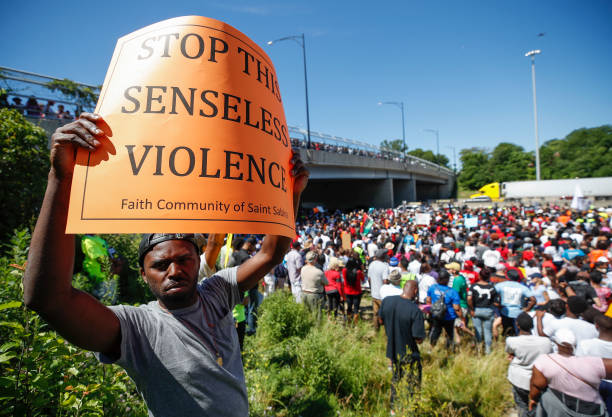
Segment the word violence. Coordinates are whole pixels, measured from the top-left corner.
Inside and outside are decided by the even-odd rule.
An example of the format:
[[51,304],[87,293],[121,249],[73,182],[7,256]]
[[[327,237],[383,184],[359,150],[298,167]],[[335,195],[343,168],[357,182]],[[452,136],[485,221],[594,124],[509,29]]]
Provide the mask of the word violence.
[[[223,150],[225,163],[216,169],[209,167],[208,160],[210,148],[199,148],[199,152],[185,146],[179,146],[167,151],[164,145],[125,145],[128,153],[133,176],[140,175],[146,161],[154,161],[153,165],[149,162],[148,167],[155,167],[151,175],[158,176],[169,174],[181,177],[191,175],[197,175],[203,178],[216,178],[252,182],[257,182],[270,185],[285,192],[287,175],[285,168],[275,161],[268,161],[262,157],[258,158],[252,155],[228,150]],[[177,163],[177,155],[183,161],[187,162]],[[196,171],[196,162],[198,162],[198,168]],[[150,153],[155,155],[149,157]]]

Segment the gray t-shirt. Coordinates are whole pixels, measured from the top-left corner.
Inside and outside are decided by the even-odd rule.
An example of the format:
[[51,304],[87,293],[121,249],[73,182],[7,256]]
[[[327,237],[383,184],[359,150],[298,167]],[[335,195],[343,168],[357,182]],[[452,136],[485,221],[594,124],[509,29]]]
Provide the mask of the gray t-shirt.
[[301,287],[301,280],[300,271],[304,264],[303,260],[300,254],[297,250],[293,249],[285,256],[287,263],[288,274],[290,282],[292,286]]
[[376,299],[381,300],[380,289],[383,284],[383,281],[388,278],[389,272],[389,266],[387,263],[377,260],[375,260],[369,265],[368,270],[368,277],[370,280],[371,290],[371,294],[372,298]]
[[[219,271],[198,285],[200,296],[197,303],[192,306],[168,313],[161,309],[156,301],[137,307],[121,305],[110,307],[121,322],[121,357],[115,362],[125,369],[146,402],[150,416],[248,416],[248,401],[239,344],[232,313],[233,306],[242,299],[236,281],[236,267]],[[111,359],[102,354],[96,354],[102,363],[113,363]],[[223,360],[223,367],[217,363],[215,349],[219,352]],[[181,320],[187,321],[201,336],[196,335]]]
[[515,386],[525,390],[529,390],[533,364],[540,354],[547,354],[552,352],[552,344],[549,338],[531,335],[521,335],[513,337],[506,338],[506,352],[515,356],[508,367],[508,380]]

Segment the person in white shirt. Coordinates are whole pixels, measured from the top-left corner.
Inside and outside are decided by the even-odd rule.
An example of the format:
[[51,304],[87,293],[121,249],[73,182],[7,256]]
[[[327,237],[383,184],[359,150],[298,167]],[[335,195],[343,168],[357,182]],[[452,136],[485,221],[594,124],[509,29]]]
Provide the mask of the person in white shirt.
[[381,301],[385,299],[386,297],[396,295],[400,295],[404,292],[400,285],[401,281],[401,275],[398,269],[394,269],[389,273],[388,278],[389,283],[383,284],[380,290]]
[[[600,314],[595,317],[595,324],[599,334],[599,338],[584,340],[578,343],[575,354],[578,356],[593,356],[605,359],[612,359],[612,319],[604,314]],[[605,379],[600,382],[599,392],[608,410],[612,410],[612,380]]]
[[476,247],[474,246],[472,241],[468,239],[465,243],[464,252],[464,259],[467,260],[471,259],[471,258],[476,256]]
[[442,247],[442,243],[438,243],[438,242],[431,246],[431,252],[434,257],[438,257],[439,254]]
[[556,330],[560,328],[566,328],[572,331],[576,338],[577,343],[583,340],[597,338],[599,334],[594,325],[586,321],[579,318],[579,315],[583,313],[587,307],[586,301],[582,298],[578,296],[572,296],[567,299],[566,313],[566,317],[551,322],[544,328],[542,319],[544,314],[543,310],[536,312],[538,334],[542,336],[552,337]]
[[575,351],[576,356],[594,356],[603,358],[612,359],[612,318],[602,314],[600,314],[595,317],[595,325],[599,333],[599,337],[597,338],[583,340],[578,342],[576,352]]
[[408,271],[413,274],[415,275],[419,275],[420,274],[421,266],[421,254],[416,252],[413,256],[413,260],[409,263],[408,267]]
[[367,245],[367,249],[368,257],[370,258],[374,258],[376,252],[379,248],[377,244],[372,240],[372,235],[368,233],[368,239],[369,243]]
[[367,275],[371,290],[372,303],[373,307],[373,320],[376,330],[380,329],[377,315],[381,304],[380,289],[387,278],[389,274],[389,266],[387,262],[387,251],[384,249],[379,249],[375,255],[375,259],[369,266]]
[[292,244],[292,249],[285,257],[291,289],[293,295],[296,302],[301,302],[301,270],[304,264],[303,259],[299,251],[301,247],[299,241],[294,241]]
[[514,399],[519,412],[519,416],[528,416],[529,392],[533,364],[539,355],[544,354],[552,353],[552,342],[547,338],[531,334],[533,327],[533,321],[527,313],[523,312],[517,318],[517,325],[519,329],[519,335],[514,337],[507,337],[505,349],[512,360],[509,366],[507,377],[512,386]]
[[444,264],[449,263],[454,259],[455,252],[454,251],[450,249],[450,245],[445,243],[440,251],[440,262],[443,262]]
[[[557,299],[551,300],[546,304],[542,318],[542,328],[549,328],[551,323],[555,321],[564,317],[566,310],[566,303],[562,299],[558,298]],[[533,321],[533,325],[532,334],[538,336],[536,310],[528,313],[532,317]]]
[[501,259],[501,255],[500,252],[494,249],[488,249],[483,253],[482,258],[485,265],[486,266],[492,268],[496,268],[496,267],[499,263]]
[[431,271],[431,266],[427,263],[422,263],[420,272],[417,276],[418,282],[418,298],[419,304],[425,304],[427,296],[428,291],[431,286],[437,283],[435,278],[428,273]]

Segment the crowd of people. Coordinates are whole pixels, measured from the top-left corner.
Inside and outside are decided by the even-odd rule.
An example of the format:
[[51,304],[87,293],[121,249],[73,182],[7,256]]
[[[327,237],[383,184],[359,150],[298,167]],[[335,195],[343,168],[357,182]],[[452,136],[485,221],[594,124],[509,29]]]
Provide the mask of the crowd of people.
[[[263,279],[266,293],[289,286],[296,303],[303,303],[319,317],[326,304],[329,317],[345,316],[348,323],[360,320],[363,292],[370,291],[373,327],[377,329],[383,324],[387,338],[387,356],[392,373],[391,405],[393,410],[397,383],[404,377],[415,390],[421,378],[420,343],[427,339],[433,347],[444,332],[448,351],[466,346],[465,335],[473,336],[485,355],[491,352],[494,340],[505,336],[505,348],[511,360],[507,373],[520,415],[555,416],[606,415],[612,399],[612,354],[612,272],[610,268],[612,207],[577,212],[559,206],[470,208],[449,206],[437,209],[427,207],[327,213],[318,208],[297,219],[295,239],[277,235],[241,238],[212,234],[207,237],[189,233],[152,233],[143,235],[138,250],[139,272],[156,299],[147,304],[108,306],[72,286],[75,236],[65,233],[70,185],[75,163],[75,146],[92,150],[101,146],[103,117],[86,113],[77,120],[62,126],[52,135],[51,167],[44,201],[32,236],[23,284],[25,306],[38,312],[56,331],[76,346],[96,352],[100,362],[120,364],[135,382],[152,415],[248,415],[248,400],[240,352],[243,335],[256,333],[257,306],[261,299],[258,289]],[[290,160],[295,210],[310,176],[297,152]],[[233,408],[225,407],[230,397]]]
[[[375,159],[388,160],[400,162],[405,162],[409,161],[411,157],[403,155],[399,152],[386,150],[381,148],[375,151],[344,145],[327,143],[316,141],[311,141],[311,148],[317,150],[328,152],[338,153],[352,155],[361,156]],[[309,146],[306,140],[293,137],[291,139],[292,148],[296,149],[305,149]]]
[[24,104],[22,97],[18,96],[9,97],[5,95],[0,98],[0,107],[5,107],[14,109],[18,111],[22,114],[31,117],[57,119],[63,119],[69,121],[74,120],[74,115],[66,108],[64,104],[57,103],[53,100],[47,99],[39,99],[33,96],[29,96]]
[[[612,272],[610,268],[612,208],[592,208],[584,213],[551,205],[527,209],[519,206],[479,209],[465,207],[394,209],[327,213],[316,210],[297,223],[298,234],[283,262],[285,267],[271,271],[265,279],[266,292],[289,286],[296,302],[302,302],[317,314],[326,310],[328,317],[344,317],[349,323],[359,320],[363,292],[369,290],[372,301],[374,327],[384,324],[388,340],[387,352],[395,383],[407,372],[416,386],[421,375],[419,343],[426,339],[434,347],[443,332],[446,337],[445,349],[454,350],[473,342],[484,355],[490,353],[495,342],[504,343],[510,359],[508,377],[520,416],[537,415],[605,415],[605,405],[612,406],[611,383],[604,379],[612,373],[612,323]],[[466,223],[467,218],[477,218],[477,227],[466,227]],[[425,224],[417,224],[417,214],[428,214]]]

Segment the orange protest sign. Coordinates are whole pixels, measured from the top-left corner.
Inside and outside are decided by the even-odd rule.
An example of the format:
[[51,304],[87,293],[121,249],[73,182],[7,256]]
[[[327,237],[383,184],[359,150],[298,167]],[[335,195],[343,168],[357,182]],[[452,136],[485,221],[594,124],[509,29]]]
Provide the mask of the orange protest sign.
[[101,126],[107,135],[102,148],[93,153],[80,149],[72,184],[67,233],[209,232],[268,233],[295,237],[292,193],[293,183],[289,174],[291,147],[275,70],[267,54],[245,35],[225,23],[205,17],[190,16],[166,20],[141,29],[118,40],[96,109],[108,125]]

